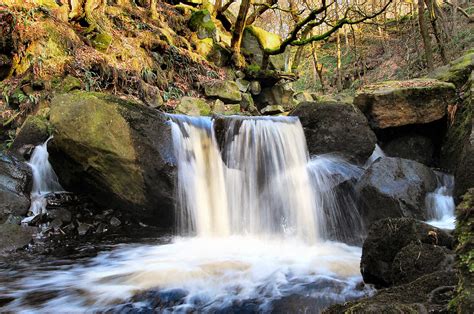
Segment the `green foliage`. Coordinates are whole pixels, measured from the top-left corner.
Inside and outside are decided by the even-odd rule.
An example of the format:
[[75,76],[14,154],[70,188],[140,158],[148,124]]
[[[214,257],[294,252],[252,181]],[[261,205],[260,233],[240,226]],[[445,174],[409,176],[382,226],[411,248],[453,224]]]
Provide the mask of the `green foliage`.
[[163,93],[163,100],[166,101],[175,99],[179,99],[185,95],[185,94],[181,89],[177,87],[172,84],[171,83],[168,87],[168,90]]

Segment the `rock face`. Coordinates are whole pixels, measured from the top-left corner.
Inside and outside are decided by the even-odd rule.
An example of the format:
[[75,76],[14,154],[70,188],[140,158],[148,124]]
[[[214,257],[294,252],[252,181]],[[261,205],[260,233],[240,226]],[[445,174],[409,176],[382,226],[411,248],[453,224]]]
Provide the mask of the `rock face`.
[[148,224],[168,226],[173,225],[174,161],[172,150],[170,126],[163,115],[156,111],[143,106],[99,93],[76,92],[57,96],[52,99],[50,121],[55,130],[55,137],[50,148],[51,161],[63,185],[67,190],[88,193],[96,201],[105,206],[119,209],[132,213],[134,218]]
[[32,173],[30,167],[26,164],[17,160],[13,157],[5,154],[0,154],[0,202],[1,206],[0,211],[0,223],[4,222],[10,214],[17,216],[22,216],[26,214],[30,205],[29,195],[31,191],[32,181]]
[[398,158],[387,157],[376,160],[366,171],[356,185],[356,191],[358,195],[358,207],[365,224],[368,227],[377,220],[390,217],[410,217],[425,220],[427,216],[425,209],[425,197],[428,192],[432,192],[437,187],[436,175],[431,169],[417,162]]
[[431,165],[433,160],[434,150],[434,145],[431,139],[425,136],[416,134],[406,135],[394,139],[383,145],[383,150],[387,156],[396,157],[413,160],[422,163],[426,165]]
[[396,81],[384,82],[367,86],[358,92],[354,100],[354,104],[361,109],[367,117],[372,127],[382,129],[390,127],[396,127],[413,124],[423,124],[438,120],[442,118],[446,115],[448,106],[455,104],[455,87],[453,84],[431,79],[417,79],[406,81]]
[[[420,276],[441,269],[439,268],[449,264],[448,252],[444,249],[452,249],[454,242],[454,238],[442,230],[422,222],[409,218],[388,218],[375,222],[369,230],[368,236],[364,243],[361,261],[361,272],[365,283],[369,283],[373,284],[377,287],[387,287],[397,283],[404,283],[412,281]],[[417,261],[418,254],[428,259]],[[435,263],[439,261],[443,262],[439,266]]]
[[349,105],[335,102],[303,102],[291,112],[291,115],[298,116],[303,126],[308,146],[309,153],[313,155],[328,153],[336,153],[359,165],[364,164],[374,149],[376,142],[376,137],[372,130],[368,126],[367,120],[359,110]]

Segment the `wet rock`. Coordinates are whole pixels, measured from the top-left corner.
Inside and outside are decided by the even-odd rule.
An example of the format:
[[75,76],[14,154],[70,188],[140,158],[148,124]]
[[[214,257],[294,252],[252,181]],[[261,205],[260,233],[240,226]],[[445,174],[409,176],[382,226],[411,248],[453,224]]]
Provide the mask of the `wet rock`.
[[22,216],[14,215],[10,214],[7,218],[5,222],[3,223],[8,224],[20,225],[20,224],[24,217]]
[[261,109],[262,116],[263,115],[273,115],[280,114],[285,112],[285,110],[282,106],[276,105],[269,105]]
[[76,92],[57,96],[52,99],[50,120],[55,130],[55,137],[50,145],[50,160],[65,189],[90,195],[91,199],[107,208],[114,208],[131,215],[136,219],[145,221],[149,224],[170,227],[174,221],[174,159],[171,140],[171,128],[165,116],[157,111],[139,104],[130,102],[100,93]]
[[308,146],[309,154],[316,155],[328,153],[336,153],[356,164],[363,165],[372,153],[376,143],[376,137],[372,130],[368,126],[367,120],[359,110],[351,106],[341,103],[327,102],[303,102],[289,114],[294,116],[298,116],[303,126]]
[[43,143],[47,140],[50,135],[50,127],[49,123],[45,117],[39,116],[29,116],[25,121],[20,129],[17,134],[9,150],[11,152],[17,156],[28,159],[34,147]]
[[239,103],[242,99],[241,93],[239,87],[236,82],[232,81],[225,81],[217,80],[204,84],[204,90],[206,97],[217,98],[227,103]]
[[455,85],[431,79],[416,79],[407,81],[396,81],[384,82],[367,86],[358,92],[354,100],[354,104],[366,115],[372,127],[383,129],[389,127],[395,127],[413,124],[423,124],[438,120],[444,117],[447,113],[448,106],[455,104]]
[[449,302],[453,294],[457,280],[456,273],[452,271],[439,271],[423,276],[412,282],[403,285],[381,290],[372,297],[366,298],[360,300],[332,306],[323,312],[327,314],[352,313],[371,313],[375,314],[384,313],[447,313]]
[[358,195],[358,207],[365,224],[368,227],[377,220],[390,217],[411,217],[424,220],[428,217],[425,207],[425,197],[427,193],[434,191],[437,186],[436,174],[429,168],[417,162],[400,158],[386,157],[377,160],[367,169],[356,185],[356,191]]
[[133,302],[141,302],[145,303],[149,306],[154,309],[161,308],[166,308],[181,304],[184,302],[184,298],[188,295],[188,291],[181,289],[173,289],[169,290],[152,290],[146,291],[135,296],[132,299]]
[[91,226],[88,224],[83,223],[79,223],[78,228],[77,226],[77,231],[80,236],[83,236],[87,234],[91,231]]
[[[394,282],[393,268],[394,260],[402,249],[411,244],[417,244],[422,243],[433,246],[441,246],[449,249],[453,248],[454,241],[453,237],[446,232],[440,229],[414,219],[408,218],[387,218],[376,222],[372,225],[363,246],[361,262],[361,272],[365,283],[373,284],[377,287],[386,287],[391,286]],[[402,262],[407,265],[412,262],[411,256]],[[407,253],[402,253],[398,259],[400,264],[400,259]],[[428,265],[425,269],[429,269]],[[405,277],[410,279],[410,276]]]
[[72,218],[72,216],[70,212],[66,209],[62,208],[58,208],[60,209],[56,209],[48,210],[46,216],[47,214],[48,219],[53,220],[57,220],[61,222],[61,225],[64,224],[71,222]]
[[181,98],[180,102],[176,108],[176,112],[179,113],[195,116],[203,116],[210,115],[211,109],[208,103],[204,99],[195,97],[190,97],[186,96]]
[[433,161],[434,150],[434,146],[433,141],[429,138],[421,135],[415,134],[410,134],[412,135],[407,135],[396,138],[387,143],[382,146],[383,150],[387,156],[396,157],[413,160],[422,163],[426,165],[432,165]]
[[112,217],[110,220],[110,222],[109,222],[112,227],[119,227],[121,225],[121,221],[117,218],[116,217]]
[[31,191],[32,183],[32,173],[30,167],[26,164],[7,154],[0,153],[0,204],[2,205],[0,209],[0,223],[3,223],[7,217],[11,214],[18,216],[24,216],[28,211],[30,204],[29,195]]
[[11,251],[23,248],[31,242],[33,235],[36,231],[36,228],[17,225],[11,224],[0,224],[0,253]]
[[399,250],[392,263],[391,270],[392,281],[394,285],[397,285],[411,282],[424,275],[438,271],[452,269],[454,262],[454,253],[444,247],[422,243],[412,243]]

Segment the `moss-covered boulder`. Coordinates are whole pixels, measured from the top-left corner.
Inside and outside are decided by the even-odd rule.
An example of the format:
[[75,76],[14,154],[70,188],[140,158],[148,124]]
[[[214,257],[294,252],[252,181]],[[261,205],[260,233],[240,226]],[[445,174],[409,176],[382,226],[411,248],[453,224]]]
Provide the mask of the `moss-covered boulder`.
[[113,39],[111,35],[107,33],[99,33],[92,36],[91,39],[92,46],[98,50],[103,52],[107,51],[107,50],[111,44]]
[[258,109],[262,109],[268,106],[279,106],[283,107],[285,111],[289,111],[295,108],[298,102],[294,98],[294,91],[291,85],[292,84],[280,83],[270,87],[264,87],[256,98],[256,102]]
[[474,50],[470,50],[468,53],[457,59],[453,61],[448,65],[439,68],[434,71],[430,76],[441,81],[449,82],[454,84],[458,87],[461,87],[468,80],[471,73],[474,69]]
[[204,92],[207,97],[216,98],[220,99],[226,103],[240,103],[242,99],[241,93],[239,87],[236,82],[232,81],[216,80],[204,84]]
[[186,96],[182,97],[178,105],[175,110],[178,113],[195,116],[207,116],[211,114],[211,107],[204,99],[195,97],[190,97]]
[[46,118],[42,116],[37,115],[35,116],[29,116],[25,121],[22,126],[19,130],[9,150],[17,156],[22,157],[26,157],[25,154],[29,153],[35,146],[41,144],[47,140],[50,135],[51,129],[49,122]]
[[189,26],[192,31],[196,32],[199,39],[212,38],[216,37],[216,26],[213,20],[209,11],[205,9],[204,10],[200,10],[193,12],[189,21]]
[[338,154],[357,164],[363,165],[372,153],[375,147],[376,141],[376,136],[369,126],[366,118],[358,109],[346,104],[329,102],[303,102],[290,113],[291,115],[298,116],[303,126],[308,146],[309,153],[313,155],[332,153]]
[[459,281],[456,289],[455,296],[450,303],[450,309],[459,313],[474,313],[474,225],[474,188],[470,188],[462,198],[462,202],[456,207],[457,221],[456,229],[454,233],[457,241],[456,252],[456,268],[459,274]]
[[54,139],[50,148],[51,161],[64,187],[68,190],[90,194],[93,199],[104,206],[120,209],[145,223],[170,227],[174,222],[173,214],[174,158],[173,158],[170,127],[165,116],[150,108],[101,93],[75,92],[54,97],[51,102],[50,122],[54,128]]
[[415,79],[406,81],[389,81],[366,86],[357,92],[354,103],[367,117],[371,126],[380,129],[415,124],[423,124],[442,119],[446,115],[448,106],[455,104],[455,87],[453,84],[431,79]]
[[[265,49],[275,49],[279,47],[282,41],[281,37],[275,33],[268,32],[261,28],[252,25],[245,28],[243,35],[241,47],[242,47],[242,52],[245,56],[249,64],[253,64],[261,66],[262,64]],[[269,56],[269,63],[270,69],[279,70],[284,70],[285,66],[285,57],[284,54]]]

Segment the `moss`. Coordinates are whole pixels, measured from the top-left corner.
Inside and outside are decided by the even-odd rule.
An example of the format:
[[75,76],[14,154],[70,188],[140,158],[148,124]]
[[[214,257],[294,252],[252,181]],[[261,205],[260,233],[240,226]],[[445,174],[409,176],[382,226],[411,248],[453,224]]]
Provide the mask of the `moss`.
[[460,87],[468,80],[469,76],[474,68],[474,52],[470,51],[468,53],[461,57],[453,61],[449,65],[439,68],[435,70],[431,77],[435,78],[439,80],[452,83],[459,87]]
[[82,89],[82,82],[80,79],[70,75],[68,75],[63,79],[57,79],[53,81],[54,87],[58,93],[65,93],[70,92],[74,90],[78,90]]
[[197,32],[200,39],[209,38],[213,38],[216,32],[216,27],[208,10],[200,10],[192,13],[191,17],[189,21],[189,26],[191,30]]
[[211,114],[211,108],[209,104],[204,100],[200,98],[192,97],[182,97],[181,101],[176,108],[176,112],[179,113],[196,116],[207,116]]
[[261,28],[251,25],[253,26],[247,26],[244,30],[249,32],[256,37],[262,49],[266,50],[267,49],[277,49],[280,45],[282,41],[280,36],[276,34],[268,32]]
[[375,94],[398,93],[403,93],[408,90],[425,90],[450,89],[454,91],[455,87],[453,84],[437,80],[435,79],[423,78],[421,79],[416,79],[400,81],[386,81],[374,84],[367,85],[363,87],[359,93]]
[[93,36],[92,35],[91,42],[93,46],[93,47],[100,51],[104,52],[108,49],[111,44],[113,39],[111,35],[106,33],[100,33]]

